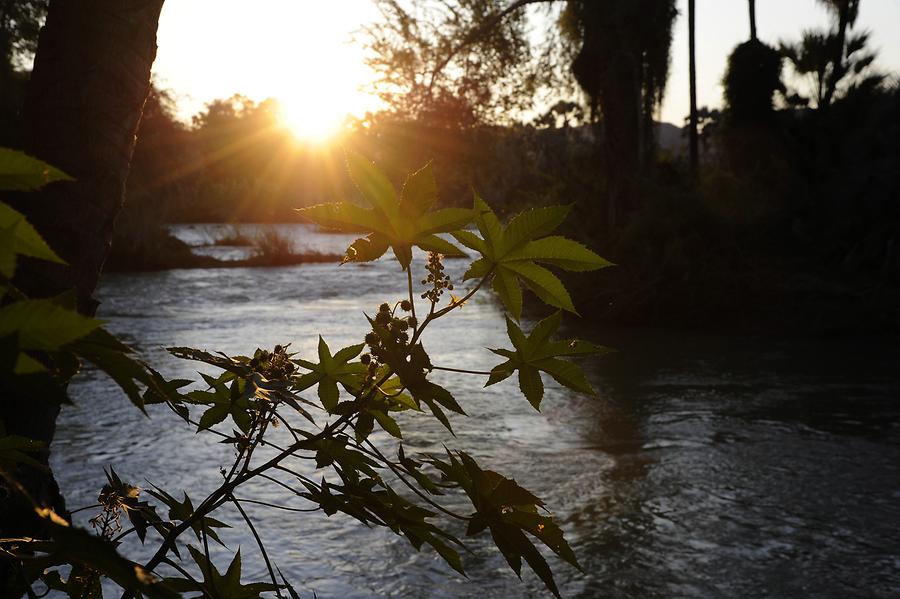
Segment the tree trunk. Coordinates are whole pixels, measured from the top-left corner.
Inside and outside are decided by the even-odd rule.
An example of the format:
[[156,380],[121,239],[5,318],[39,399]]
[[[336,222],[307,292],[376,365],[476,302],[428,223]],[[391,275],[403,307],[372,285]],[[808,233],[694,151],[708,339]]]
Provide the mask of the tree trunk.
[[696,180],[699,175],[699,146],[696,77],[695,32],[695,0],[689,0],[688,5],[689,51],[689,81],[690,105],[689,128],[689,150],[690,170],[692,178]]
[[851,13],[852,9],[850,0],[846,0],[838,4],[838,25],[835,39],[833,41],[832,70],[830,74],[827,78],[824,94],[820,103],[819,108],[824,108],[830,105],[836,92],[836,88],[838,83],[845,73],[845,68],[844,64],[847,32],[851,24]]
[[48,296],[75,288],[81,311],[92,314],[94,306],[91,298],[111,241],[114,220],[122,205],[124,189],[143,105],[149,90],[149,75],[156,51],[156,31],[163,0],[52,0],[40,38],[28,94],[20,119],[20,145],[25,151],[69,173],[77,182],[51,186],[41,194],[20,198],[19,207],[70,266],[35,269],[32,263],[27,270],[28,278],[19,282],[30,296]]
[[749,4],[750,30],[750,39],[756,41],[757,39],[756,3],[756,0],[748,0]]
[[[67,172],[77,180],[53,185],[40,192],[12,198],[11,203],[27,217],[68,265],[63,267],[24,259],[17,273],[17,284],[30,297],[50,297],[75,288],[79,310],[92,315],[97,307],[92,296],[110,246],[114,221],[121,208],[137,129],[149,87],[150,71],[156,52],[156,33],[163,0],[51,0],[45,26],[41,32],[32,77],[19,125],[21,149]],[[0,397],[0,411],[8,433],[27,436],[51,444],[59,406],[43,397]],[[51,472],[21,469],[15,473],[18,482],[38,503],[65,508]],[[0,509],[0,536],[40,535],[41,531],[29,505],[8,503]],[[10,574],[0,563],[0,591],[8,588]],[[38,457],[46,464],[49,451]]]

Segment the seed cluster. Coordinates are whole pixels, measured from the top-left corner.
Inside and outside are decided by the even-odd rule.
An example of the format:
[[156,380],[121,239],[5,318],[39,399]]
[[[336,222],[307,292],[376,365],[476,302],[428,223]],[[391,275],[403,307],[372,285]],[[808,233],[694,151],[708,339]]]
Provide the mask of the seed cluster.
[[257,372],[270,380],[287,378],[296,372],[297,366],[290,359],[287,350],[290,344],[285,346],[276,345],[272,352],[265,350],[257,349],[253,357],[250,361],[250,366]]
[[451,291],[454,289],[449,276],[444,273],[444,266],[442,263],[443,255],[436,252],[428,252],[427,259],[426,269],[428,273],[427,277],[420,282],[424,285],[431,285],[431,288],[427,290],[421,295],[422,299],[428,299],[432,304],[437,304],[445,289]]
[[[406,346],[410,339],[410,330],[415,328],[417,322],[414,316],[397,316],[397,307],[403,312],[411,312],[412,306],[408,300],[402,300],[396,304],[393,311],[388,303],[381,303],[374,319],[375,324],[386,330],[392,340],[400,346]],[[360,361],[367,366],[366,384],[373,382],[379,367],[385,362],[387,349],[385,345],[385,340],[374,330],[366,334],[365,341],[369,348],[369,353],[365,353],[360,356]]]

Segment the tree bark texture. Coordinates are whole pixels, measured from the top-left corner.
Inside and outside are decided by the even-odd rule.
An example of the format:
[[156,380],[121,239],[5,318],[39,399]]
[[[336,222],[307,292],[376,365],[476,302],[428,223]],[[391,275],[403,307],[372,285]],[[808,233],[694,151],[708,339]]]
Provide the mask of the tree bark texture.
[[65,171],[77,181],[49,186],[44,192],[21,197],[18,206],[70,266],[64,267],[28,265],[27,276],[18,282],[33,297],[49,296],[75,288],[81,312],[93,313],[92,295],[110,245],[114,220],[120,210],[142,108],[148,94],[150,71],[156,52],[156,32],[163,0],[53,0],[40,38],[29,90],[20,120],[20,146],[25,151]]
[[[52,184],[40,192],[13,197],[10,202],[27,217],[68,265],[62,266],[22,259],[15,282],[29,297],[49,297],[75,289],[80,312],[93,315],[96,305],[92,296],[110,246],[115,218],[122,206],[124,190],[143,106],[149,90],[150,70],[156,54],[156,33],[163,0],[51,0],[45,25],[42,29],[27,98],[19,122],[19,148],[65,171],[76,181]],[[0,413],[9,434],[23,435],[51,445],[59,406],[46,398],[4,396],[0,398]],[[14,493],[0,509],[0,536],[40,536],[39,525],[29,504],[15,501]],[[20,468],[13,476],[39,504],[65,509],[52,473]],[[6,570],[0,563],[0,594],[9,582]],[[37,457],[47,465],[49,451]]]

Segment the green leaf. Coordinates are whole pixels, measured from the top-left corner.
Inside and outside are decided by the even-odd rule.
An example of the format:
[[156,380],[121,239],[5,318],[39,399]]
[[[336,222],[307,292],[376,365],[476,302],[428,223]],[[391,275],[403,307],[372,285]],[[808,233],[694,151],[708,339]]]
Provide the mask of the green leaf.
[[475,210],[454,208],[431,211],[437,192],[429,166],[414,174],[408,179],[400,198],[386,176],[364,157],[350,153],[347,159],[352,179],[371,208],[365,208],[349,203],[318,205],[298,210],[303,217],[322,226],[348,232],[364,232],[370,235],[355,241],[348,249],[343,262],[362,262],[378,259],[390,246],[404,271],[408,268],[412,258],[412,247],[419,247],[428,251],[437,251],[449,255],[464,255],[462,251],[448,241],[434,236],[439,233],[448,233],[464,227],[471,222],[475,214]]
[[492,288],[497,294],[501,301],[507,308],[516,320],[520,319],[523,306],[523,297],[521,288],[513,271],[504,268],[498,270],[495,275],[491,284]]
[[504,251],[509,252],[532,239],[548,235],[558,228],[566,218],[571,210],[571,206],[552,206],[526,210],[511,219],[503,235]]
[[348,247],[342,260],[342,264],[349,262],[368,262],[376,260],[382,256],[390,246],[388,238],[381,234],[377,233],[372,233],[366,237],[357,239]]
[[220,404],[214,406],[203,413],[198,424],[198,431],[209,429],[213,426],[222,422],[227,418],[230,413],[228,404]]
[[190,591],[202,592],[203,596],[213,599],[262,599],[261,593],[275,591],[278,587],[270,583],[261,583],[241,584],[241,561],[239,549],[229,565],[224,575],[220,573],[212,562],[207,559],[203,552],[189,544],[188,550],[203,575],[203,581],[197,584],[185,579],[167,579],[165,583],[174,583],[175,588],[183,592]]
[[367,158],[356,152],[347,152],[346,160],[348,169],[351,179],[364,198],[372,205],[389,217],[397,217],[399,201],[393,185],[384,173],[378,169],[374,163]]
[[561,558],[574,566],[579,567],[574,554],[564,538],[562,531],[551,517],[538,514],[544,505],[540,499],[510,479],[492,471],[482,469],[471,456],[463,452],[452,453],[447,450],[447,461],[431,455],[425,460],[440,472],[445,486],[455,485],[465,491],[477,512],[470,518],[467,534],[471,536],[488,529],[498,549],[516,574],[521,576],[521,564],[523,558],[557,598],[559,593],[549,566],[528,535],[538,539]]
[[58,349],[84,336],[101,326],[102,322],[82,315],[74,311],[62,307],[51,300],[41,299],[19,301],[0,308],[0,338],[16,332],[21,349],[50,351]]
[[476,197],[475,208],[478,213],[475,221],[482,238],[467,231],[457,231],[452,234],[462,244],[479,252],[482,257],[474,262],[466,273],[464,279],[491,277],[491,286],[514,319],[519,320],[522,312],[521,284],[526,285],[539,299],[550,305],[577,314],[570,296],[562,282],[552,273],[536,263],[540,262],[569,270],[584,271],[607,267],[611,264],[582,245],[560,236],[546,237],[560,225],[571,208],[567,206],[557,206],[528,210],[518,215],[504,228],[490,208],[480,197]]
[[463,257],[467,255],[451,243],[436,235],[427,235],[420,240],[417,246],[426,251],[430,251],[453,257]]
[[98,327],[86,335],[67,345],[67,348],[91,363],[115,381],[135,406],[144,411],[144,398],[140,386],[146,387],[146,391],[160,398],[172,398],[172,393],[165,385],[165,381],[142,362],[132,356],[132,350],[107,331]]
[[430,161],[426,166],[408,176],[401,192],[400,210],[413,217],[417,217],[429,211],[437,200],[438,189]]
[[579,243],[561,236],[553,236],[530,242],[523,247],[507,255],[507,260],[532,260],[549,264],[570,271],[591,271],[614,265]]
[[13,248],[15,253],[61,264],[66,264],[49,246],[43,238],[37,231],[26,219],[24,215],[0,201],[0,229],[10,231],[13,239]]
[[472,232],[467,230],[459,230],[451,233],[454,238],[463,245],[480,253],[484,253],[486,246],[483,240]]
[[519,276],[531,290],[546,304],[577,314],[571,298],[563,283],[550,271],[532,262],[526,261],[507,262],[505,268]]
[[544,393],[544,386],[539,372],[545,372],[562,385],[578,392],[593,395],[594,391],[587,380],[582,369],[576,363],[559,358],[608,353],[610,349],[575,340],[551,341],[550,337],[554,334],[561,324],[561,313],[557,312],[537,324],[527,337],[512,319],[507,318],[507,332],[515,350],[499,349],[491,349],[495,354],[505,357],[506,361],[493,368],[485,386],[493,385],[507,378],[517,370],[520,390],[535,409],[539,409]]
[[389,433],[392,436],[399,439],[402,439],[402,433],[400,428],[396,421],[385,413],[378,410],[371,410],[374,419],[378,422],[382,429]]
[[318,396],[325,410],[332,414],[339,403],[340,397],[339,384],[349,390],[357,387],[366,367],[359,362],[350,363],[363,351],[364,344],[358,344],[341,349],[333,357],[325,340],[320,335],[318,346],[319,364],[303,360],[295,360],[298,365],[312,372],[300,376],[294,383],[293,390],[302,391],[317,383]]
[[58,181],[72,181],[73,179],[61,171],[43,162],[24,153],[6,148],[0,148],[0,190],[7,191],[33,191],[39,189],[47,184]]
[[519,368],[519,373],[518,378],[519,386],[526,398],[536,410],[539,410],[540,404],[543,398],[544,388],[538,369],[533,367],[524,365]]

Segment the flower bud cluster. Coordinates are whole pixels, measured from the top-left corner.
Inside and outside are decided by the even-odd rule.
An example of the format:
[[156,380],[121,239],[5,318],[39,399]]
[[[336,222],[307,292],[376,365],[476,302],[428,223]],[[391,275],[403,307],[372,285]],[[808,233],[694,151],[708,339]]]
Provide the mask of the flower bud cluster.
[[257,372],[269,380],[286,378],[292,375],[296,371],[297,367],[291,360],[287,351],[288,346],[276,345],[272,352],[258,348],[250,362],[250,366]]
[[428,300],[434,304],[437,304],[445,289],[452,291],[454,288],[449,276],[444,273],[444,266],[442,262],[443,255],[436,252],[428,252],[427,259],[426,269],[428,273],[427,277],[420,282],[424,285],[431,285],[431,288],[424,292],[421,297]]
[[[388,303],[381,303],[374,319],[376,326],[383,327],[397,345],[403,347],[409,343],[411,330],[416,326],[416,318],[411,315],[403,317],[396,315],[396,306],[393,311]],[[373,330],[366,335],[365,342],[369,348],[369,352],[361,355],[359,360],[367,367],[366,384],[372,383],[379,367],[386,362],[386,354],[387,350],[383,337]],[[397,305],[403,311],[409,311],[413,308],[408,300],[402,300]]]

